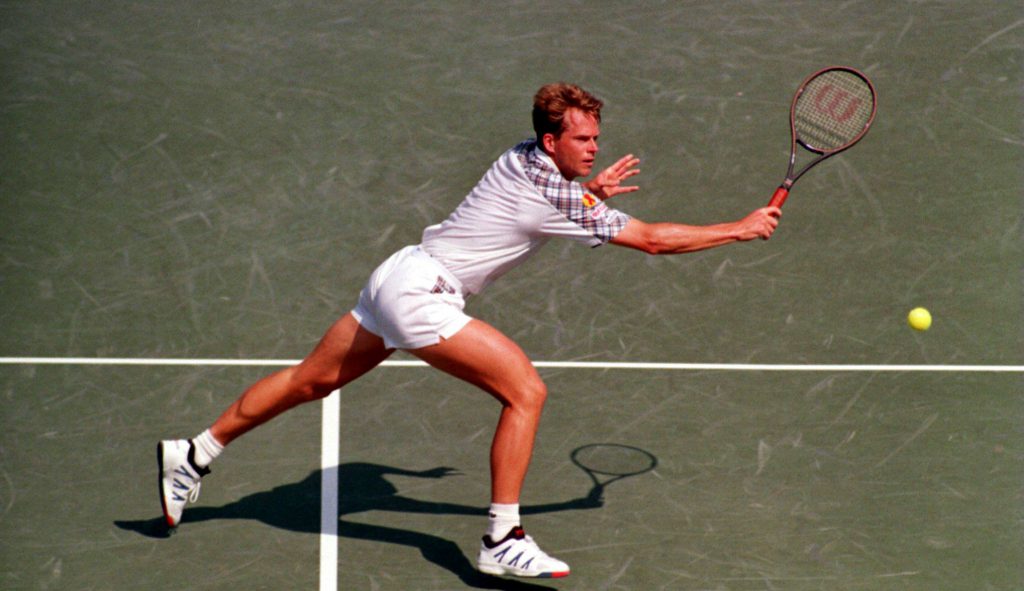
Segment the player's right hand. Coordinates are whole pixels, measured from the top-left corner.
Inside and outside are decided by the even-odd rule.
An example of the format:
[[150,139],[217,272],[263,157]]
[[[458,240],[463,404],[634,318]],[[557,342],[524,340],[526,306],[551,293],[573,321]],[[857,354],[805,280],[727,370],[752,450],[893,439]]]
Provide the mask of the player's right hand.
[[769,239],[777,227],[781,216],[781,208],[773,206],[767,206],[755,210],[740,221],[740,240],[751,240],[757,238],[765,240]]

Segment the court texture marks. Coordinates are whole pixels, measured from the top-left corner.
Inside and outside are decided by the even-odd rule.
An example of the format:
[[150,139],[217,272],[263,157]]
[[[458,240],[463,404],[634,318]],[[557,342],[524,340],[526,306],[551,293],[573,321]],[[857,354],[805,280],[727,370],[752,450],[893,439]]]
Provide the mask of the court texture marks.
[[[644,2],[640,3],[308,2],[214,2],[0,3],[0,589],[731,590],[1008,590],[1024,588],[1022,561],[1022,164],[1021,100],[1024,18],[1018,2]],[[558,240],[468,304],[468,310],[513,337],[538,365],[551,393],[522,502],[525,526],[548,551],[573,565],[572,577],[555,581],[508,581],[472,570],[488,498],[487,450],[499,407],[485,395],[402,355],[325,401],[297,409],[237,441],[220,457],[174,536],[160,529],[153,449],[159,439],[197,435],[253,380],[305,356],[331,322],[349,309],[373,267],[451,211],[499,153],[530,135],[529,100],[539,85],[556,80],[576,81],[605,99],[599,166],[631,151],[642,159],[641,190],[613,204],[643,220],[709,223],[733,219],[766,202],[786,170],[789,100],[803,76],[834,63],[866,71],[879,91],[879,118],[861,144],[813,170],[795,186],[775,238],[689,255],[657,258],[609,246],[593,249]],[[595,502],[590,478],[569,460],[573,450],[597,442],[639,447],[658,458],[654,471],[613,482]],[[924,334],[907,328],[905,314],[916,305],[930,308],[936,323]]]

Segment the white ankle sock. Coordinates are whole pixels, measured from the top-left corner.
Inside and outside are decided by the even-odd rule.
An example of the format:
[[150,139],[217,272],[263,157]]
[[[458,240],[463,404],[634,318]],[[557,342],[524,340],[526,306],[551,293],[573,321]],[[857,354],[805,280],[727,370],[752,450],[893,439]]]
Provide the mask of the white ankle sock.
[[194,458],[197,465],[204,468],[208,466],[211,462],[219,456],[225,447],[216,440],[209,429],[207,429],[192,440],[195,448],[195,454]]
[[498,541],[502,539],[515,527],[520,525],[519,504],[503,504],[491,503],[489,511],[489,523],[487,534],[493,541]]

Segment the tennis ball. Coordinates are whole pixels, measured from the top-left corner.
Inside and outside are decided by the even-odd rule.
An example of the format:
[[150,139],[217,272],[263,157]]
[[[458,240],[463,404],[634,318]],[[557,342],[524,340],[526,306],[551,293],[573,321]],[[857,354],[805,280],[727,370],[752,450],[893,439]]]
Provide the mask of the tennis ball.
[[925,331],[930,328],[932,321],[932,317],[928,310],[922,307],[917,307],[910,311],[908,315],[908,322],[911,327],[919,331]]

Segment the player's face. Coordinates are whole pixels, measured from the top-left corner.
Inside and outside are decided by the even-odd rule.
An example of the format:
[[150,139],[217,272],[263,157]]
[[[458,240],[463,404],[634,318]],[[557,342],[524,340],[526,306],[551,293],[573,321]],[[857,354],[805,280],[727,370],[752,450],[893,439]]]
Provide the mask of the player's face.
[[594,117],[576,109],[569,109],[564,120],[564,129],[560,135],[546,134],[543,139],[544,148],[554,161],[559,170],[565,178],[571,180],[575,178],[588,176],[592,171],[598,150],[599,124]]

